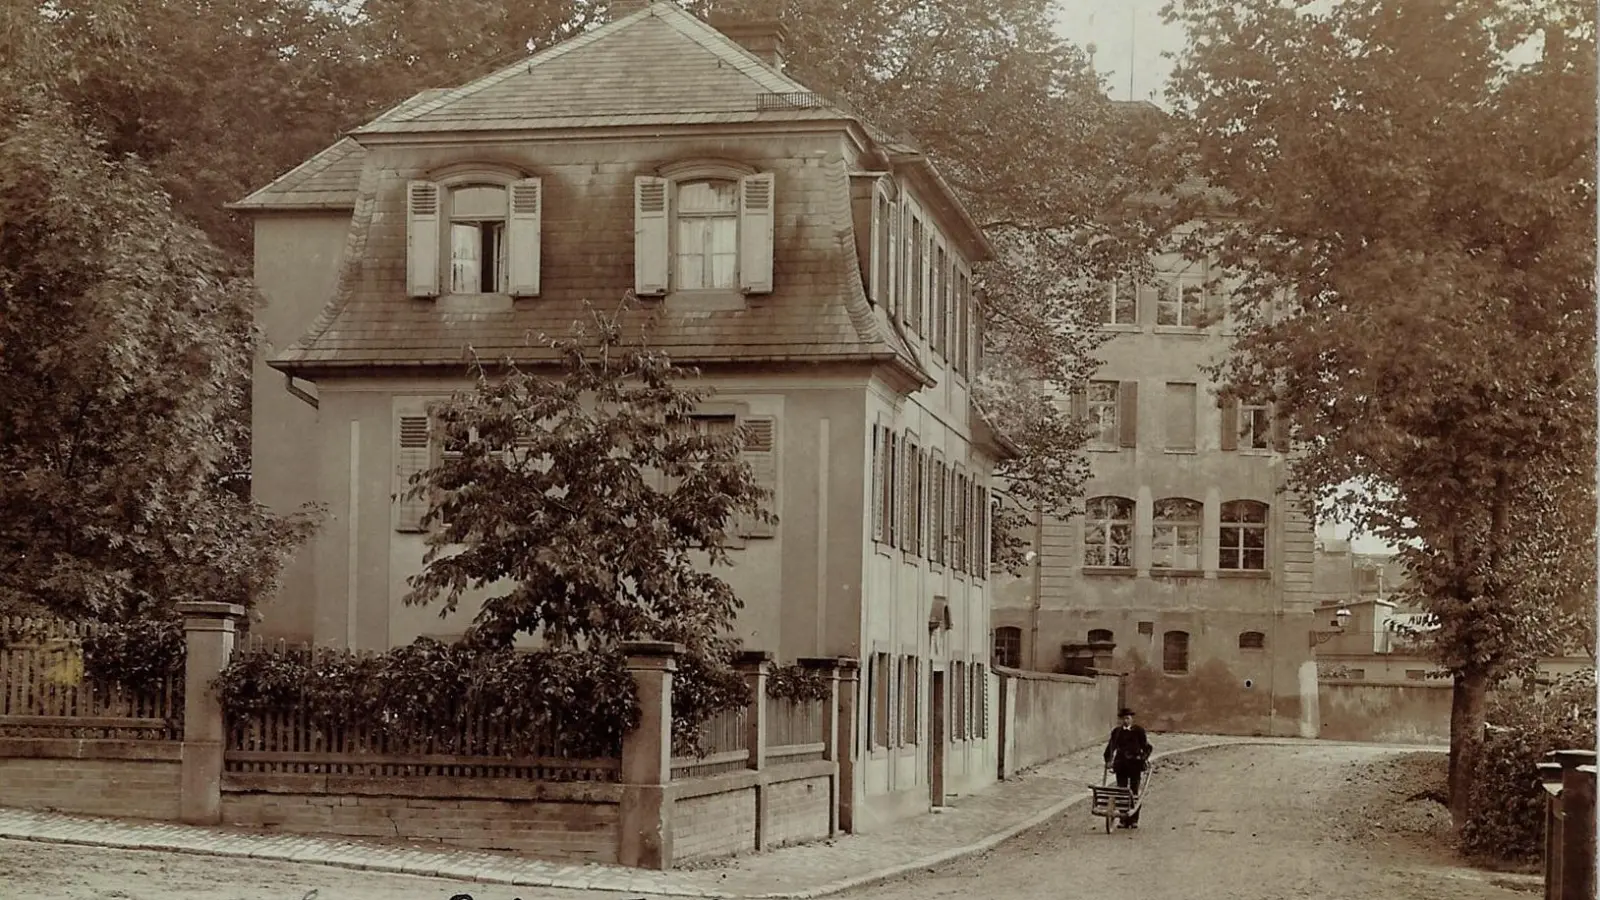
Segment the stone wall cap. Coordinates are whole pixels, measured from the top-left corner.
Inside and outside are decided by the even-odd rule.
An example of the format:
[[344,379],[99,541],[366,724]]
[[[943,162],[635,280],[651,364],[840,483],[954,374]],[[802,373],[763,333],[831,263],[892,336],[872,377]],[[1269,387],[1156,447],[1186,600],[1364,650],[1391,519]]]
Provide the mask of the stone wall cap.
[[663,641],[626,641],[621,643],[621,650],[628,656],[647,656],[674,657],[686,652],[685,646],[679,643]]
[[734,655],[734,663],[742,665],[750,665],[775,661],[775,655],[772,651],[764,650],[741,650]]
[[246,611],[243,605],[233,603],[214,601],[183,601],[176,604],[176,611],[180,614],[187,617],[209,617],[244,619]]
[[842,659],[835,657],[800,657],[795,661],[801,668],[829,671],[835,670],[841,667]]

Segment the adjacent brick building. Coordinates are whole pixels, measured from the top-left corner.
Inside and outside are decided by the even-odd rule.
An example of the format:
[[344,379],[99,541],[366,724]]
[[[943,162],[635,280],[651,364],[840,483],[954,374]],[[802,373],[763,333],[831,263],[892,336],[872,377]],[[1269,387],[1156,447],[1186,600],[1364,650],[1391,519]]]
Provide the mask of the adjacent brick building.
[[1151,728],[1314,736],[1316,728],[1316,669],[1311,655],[1313,525],[1293,495],[1284,492],[1287,442],[1270,408],[1220,401],[1203,368],[1225,352],[1233,335],[1224,299],[1227,282],[1205,266],[1171,256],[1158,259],[1153,284],[1120,283],[1107,288],[1101,326],[1112,335],[1100,352],[1104,365],[1082,393],[1062,400],[1097,429],[1089,450],[1091,474],[1079,514],[1065,520],[1046,516],[1033,523],[1034,560],[1021,577],[1006,579],[995,598],[995,659],[1006,665],[1060,672],[1111,652],[1114,667],[1129,673],[1125,695]]
[[970,268],[990,253],[981,233],[926,158],[783,74],[781,32],[747,22],[721,33],[672,4],[634,4],[636,11],[481,79],[412,97],[236,205],[255,217],[255,278],[268,302],[259,319],[269,343],[254,373],[253,484],[256,498],[281,511],[315,500],[331,511],[324,528],[293,562],[260,630],[323,645],[386,649],[422,635],[457,636],[478,608],[469,602],[448,620],[400,601],[425,552],[419,506],[394,499],[407,478],[441,451],[429,443],[428,404],[466,385],[468,353],[535,366],[551,358],[538,336],[565,334],[589,301],[607,307],[632,289],[641,299],[628,324],[680,362],[700,366],[717,395],[700,410],[710,426],[748,424],[747,458],[775,496],[776,526],[744,528],[728,579],[745,603],[737,628],[748,646],[796,656],[848,656],[862,660],[855,792],[858,829],[993,781],[995,768],[989,716],[988,492],[994,463],[1008,451],[974,412],[967,388],[978,358]]

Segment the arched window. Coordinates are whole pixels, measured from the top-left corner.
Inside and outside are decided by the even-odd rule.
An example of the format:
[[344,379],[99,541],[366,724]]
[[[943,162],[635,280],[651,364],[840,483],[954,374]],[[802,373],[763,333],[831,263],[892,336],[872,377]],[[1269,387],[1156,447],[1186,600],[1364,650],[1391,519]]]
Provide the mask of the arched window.
[[1126,568],[1132,565],[1131,556],[1134,503],[1131,499],[1111,496],[1104,496],[1089,499],[1086,504],[1083,545],[1085,566]]
[[1011,668],[1021,668],[1021,628],[1010,626],[1001,626],[994,629],[994,642],[993,659],[996,666]]
[[1155,501],[1152,531],[1152,552],[1151,567],[1162,569],[1196,570],[1200,568],[1200,538],[1203,503],[1185,498],[1168,498]]
[[1163,671],[1172,674],[1182,674],[1189,672],[1189,636],[1187,632],[1179,631],[1166,631],[1163,637]]
[[1267,568],[1265,556],[1268,507],[1265,503],[1247,500],[1237,500],[1222,504],[1220,517],[1219,568],[1225,570],[1263,571]]
[[1114,633],[1108,629],[1093,629],[1088,632],[1087,639],[1089,643],[1110,643],[1114,641]]
[[1238,645],[1240,649],[1244,649],[1257,650],[1264,649],[1265,636],[1262,632],[1252,631],[1245,631],[1240,634],[1238,640]]

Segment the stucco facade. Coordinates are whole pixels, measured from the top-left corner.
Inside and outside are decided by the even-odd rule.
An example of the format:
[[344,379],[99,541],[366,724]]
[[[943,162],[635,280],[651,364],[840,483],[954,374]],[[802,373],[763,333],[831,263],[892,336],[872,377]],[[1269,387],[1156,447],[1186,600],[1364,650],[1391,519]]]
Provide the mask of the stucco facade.
[[[758,472],[772,492],[777,527],[743,537],[723,575],[745,603],[736,627],[746,646],[793,658],[839,655],[861,659],[856,825],[860,831],[994,780],[986,543],[989,477],[1004,447],[973,412],[966,379],[977,363],[970,267],[989,252],[980,233],[922,155],[824,103],[785,76],[768,40],[751,53],[672,4],[656,4],[471,84],[416,96],[236,205],[256,217],[256,278],[267,302],[259,320],[269,340],[254,381],[253,486],[257,499],[281,511],[311,500],[327,507],[326,524],[290,565],[280,595],[263,604],[262,632],[321,645],[383,649],[423,636],[457,637],[479,608],[469,598],[451,618],[402,604],[407,578],[420,570],[427,537],[396,493],[431,450],[407,443],[431,402],[466,387],[468,353],[535,367],[552,359],[538,336],[564,333],[590,302],[607,308],[630,290],[639,296],[625,327],[702,372],[701,384],[714,390],[704,413],[763,423]],[[689,248],[690,186],[728,185],[738,196],[729,282],[688,286],[691,265],[720,280],[710,249]],[[462,209],[486,196],[502,199],[492,236],[479,214],[469,254],[455,242]],[[633,61],[646,50],[670,87],[638,78]],[[621,94],[571,90],[574,82],[616,85]],[[467,265],[473,289],[459,288]]]
[[1063,671],[1071,645],[1110,640],[1117,669],[1129,673],[1125,694],[1148,728],[1312,736],[1316,726],[1316,673],[1310,647],[1313,526],[1284,483],[1287,444],[1269,411],[1221,401],[1204,368],[1227,349],[1231,336],[1218,277],[1173,258],[1158,259],[1155,283],[1132,290],[1125,284],[1108,289],[1103,327],[1112,334],[1100,354],[1105,363],[1083,395],[1061,400],[1096,424],[1099,433],[1089,449],[1091,473],[1077,517],[1038,517],[1030,536],[1036,555],[1020,577],[1007,577],[996,593],[994,622],[996,659],[1041,671]]

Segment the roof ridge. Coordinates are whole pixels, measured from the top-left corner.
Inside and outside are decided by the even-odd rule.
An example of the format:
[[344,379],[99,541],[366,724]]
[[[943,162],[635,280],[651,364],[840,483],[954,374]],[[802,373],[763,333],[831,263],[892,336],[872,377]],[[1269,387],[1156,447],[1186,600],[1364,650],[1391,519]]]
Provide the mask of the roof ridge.
[[601,38],[614,33],[652,14],[655,4],[650,4],[643,9],[555,44],[488,74],[453,88],[445,89],[445,93],[408,111],[402,116],[397,116],[389,121],[413,121],[421,116],[496,85],[518,74],[596,42]]

